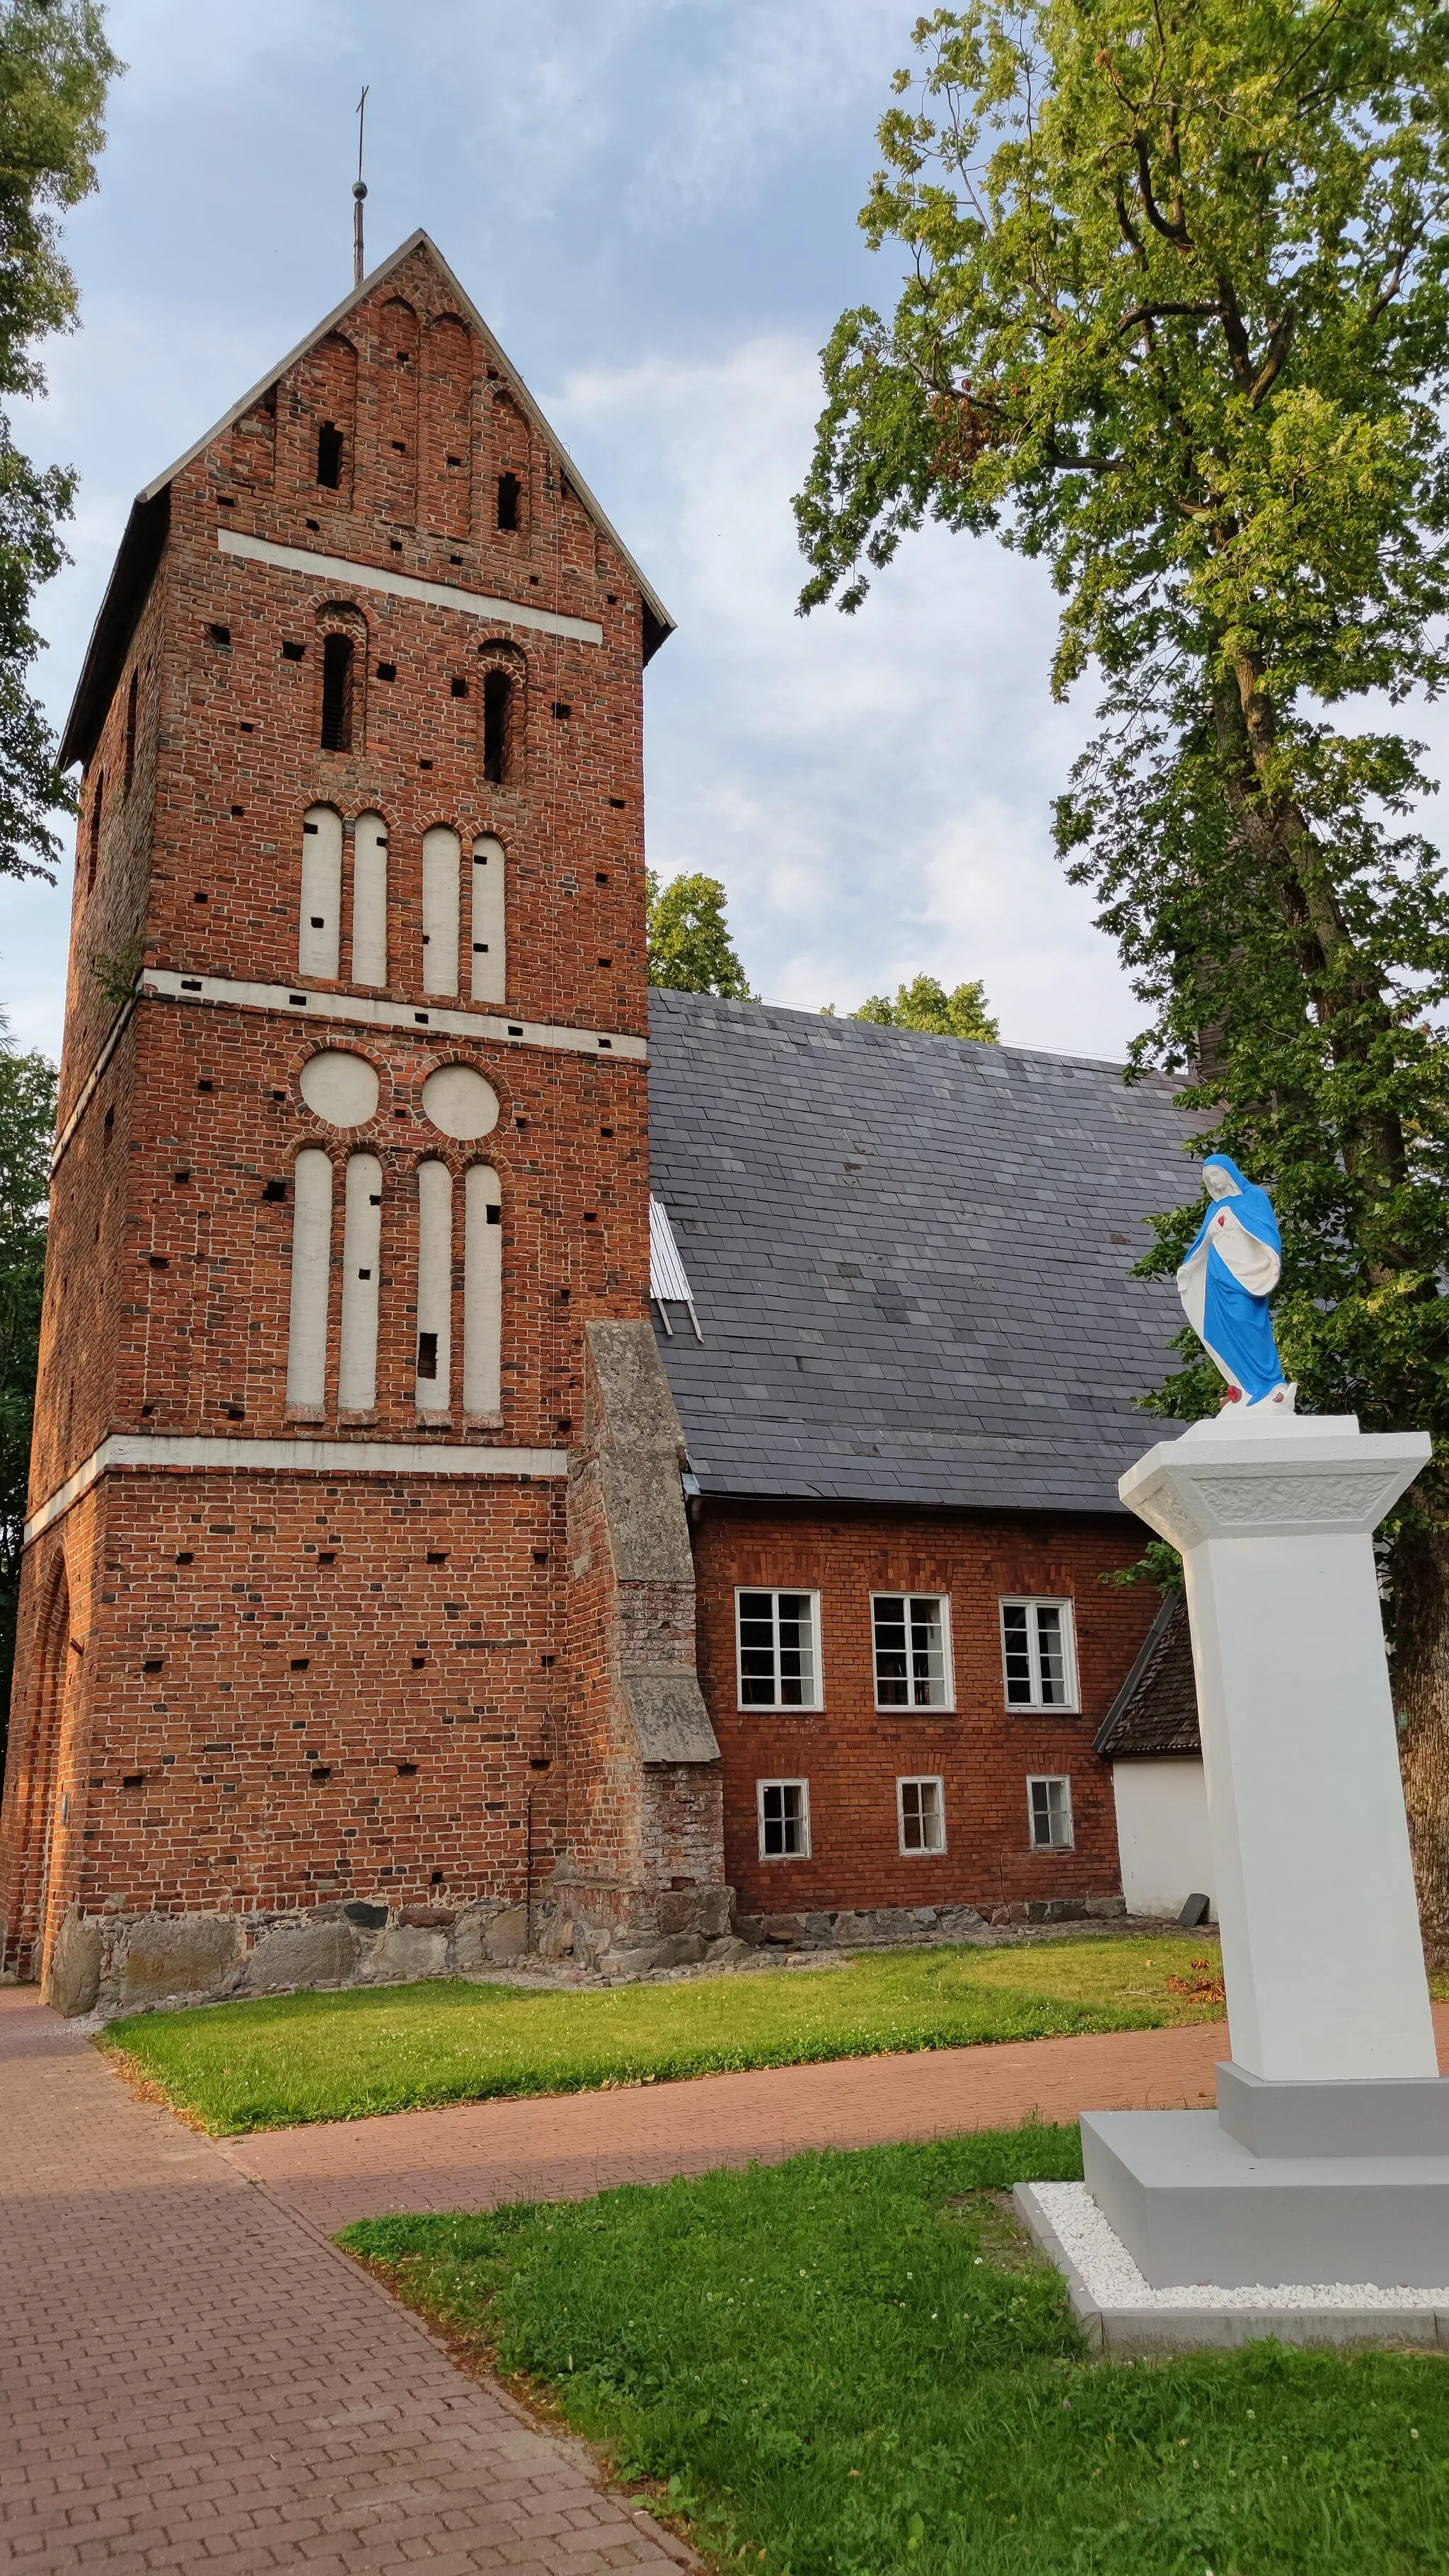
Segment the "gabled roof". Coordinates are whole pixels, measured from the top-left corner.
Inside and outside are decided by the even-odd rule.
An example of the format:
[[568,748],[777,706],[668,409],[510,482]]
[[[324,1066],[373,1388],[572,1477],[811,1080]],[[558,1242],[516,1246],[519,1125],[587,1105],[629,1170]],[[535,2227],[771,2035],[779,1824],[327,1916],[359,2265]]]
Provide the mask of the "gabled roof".
[[1199,1716],[1189,1620],[1185,1595],[1180,1589],[1166,1596],[1140,1653],[1097,1734],[1094,1750],[1105,1759],[1201,1755]]
[[647,662],[673,631],[675,623],[583,478],[492,331],[425,230],[419,227],[161,474],[144,488],[135,500],[89,645],[62,740],[60,766],[90,759],[163,548],[169,523],[169,495],[176,477],[252,408],[257,401],[419,248],[425,249],[452,297],[506,377],[536,431],[557,455],[563,474],[596,525],[618,553],[640,593],[644,609],[643,661]]
[[660,1340],[696,1474],[705,1493],[1121,1513],[1117,1477],[1169,1428],[1134,1408],[1174,1365],[1169,1345],[1182,1317],[1171,1283],[1130,1277],[1152,1239],[1144,1219],[1191,1196],[1195,1174],[1182,1148],[1193,1127],[1160,1078],[1126,1087],[1119,1066],[658,989],[651,993],[651,1187],[668,1208],[701,1328]]

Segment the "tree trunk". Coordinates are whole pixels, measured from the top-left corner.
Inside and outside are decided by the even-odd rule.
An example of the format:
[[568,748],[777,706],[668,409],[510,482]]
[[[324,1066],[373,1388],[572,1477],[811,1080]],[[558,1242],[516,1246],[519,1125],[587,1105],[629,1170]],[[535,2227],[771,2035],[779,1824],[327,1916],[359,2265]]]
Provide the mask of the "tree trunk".
[[[1396,1647],[1393,1674],[1400,1754],[1422,1931],[1430,1964],[1449,1964],[1449,1528],[1441,1525],[1405,1534],[1395,1552]],[[1352,1901],[1373,1904],[1373,1890],[1342,1891]]]

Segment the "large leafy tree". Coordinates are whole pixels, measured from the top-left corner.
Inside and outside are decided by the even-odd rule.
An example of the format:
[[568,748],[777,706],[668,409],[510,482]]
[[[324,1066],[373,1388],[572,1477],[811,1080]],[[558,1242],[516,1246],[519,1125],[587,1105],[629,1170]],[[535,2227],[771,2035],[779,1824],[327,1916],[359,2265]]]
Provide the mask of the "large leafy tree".
[[54,1130],[57,1070],[41,1053],[13,1053],[0,1021],[0,1770],[14,1645],[45,1258],[49,1159]]
[[993,1043],[1000,1040],[999,1025],[989,1009],[983,981],[977,979],[963,982],[948,993],[938,979],[923,971],[898,987],[894,1000],[884,995],[872,995],[849,1016],[856,1020]]
[[61,847],[48,817],[72,805],[72,792],[56,769],[54,736],[29,687],[29,671],[40,641],[31,623],[34,592],[66,560],[58,529],[74,508],[75,477],[68,469],[35,467],[14,445],[3,399],[42,391],[43,377],[34,351],[40,338],[74,326],[78,300],[74,278],[61,252],[57,218],[94,189],[107,86],[119,67],[105,40],[102,10],[90,0],[0,0],[0,874],[51,877]]
[[[1421,756],[1384,707],[1448,678],[1449,14],[1429,0],[976,1],[917,22],[917,58],[879,132],[885,160],[861,220],[873,245],[903,245],[906,270],[893,315],[845,314],[825,355],[827,402],[798,521],[813,568],[803,603],[859,603],[866,578],[926,516],[1047,560],[1063,604],[1053,680],[1060,694],[1089,672],[1100,694],[1096,735],[1057,811],[1058,840],[1073,877],[1093,887],[1151,1014],[1133,1058],[1176,1074],[1210,1132],[1275,1193],[1286,1236],[1279,1340],[1308,1406],[1433,1431],[1437,1456],[1392,1534],[1397,1695],[1422,1910],[1431,1940],[1449,1942],[1449,1064],[1439,1011],[1449,993],[1449,898],[1437,853],[1413,824]],[[1157,1409],[1192,1416],[1217,1403],[1215,1374],[1189,1341]],[[1162,1217],[1157,1266],[1178,1258],[1197,1208]]]
[[679,875],[665,885],[652,870],[647,875],[648,978],[651,985],[668,989],[711,993],[724,998],[753,999],[748,980],[731,941],[726,914],[726,893],[722,882],[699,872]]

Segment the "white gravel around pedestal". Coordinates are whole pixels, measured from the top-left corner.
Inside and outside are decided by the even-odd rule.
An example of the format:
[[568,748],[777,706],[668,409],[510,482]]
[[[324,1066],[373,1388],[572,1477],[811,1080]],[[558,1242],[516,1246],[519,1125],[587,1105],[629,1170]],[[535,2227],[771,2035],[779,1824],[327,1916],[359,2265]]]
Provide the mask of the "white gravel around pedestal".
[[1030,2187],[1043,2215],[1095,2304],[1102,2310],[1252,2309],[1428,2311],[1449,2308],[1449,2288],[1381,2287],[1359,2283],[1327,2283],[1222,2287],[1205,2283],[1152,2287],[1083,2184],[1038,2182]]

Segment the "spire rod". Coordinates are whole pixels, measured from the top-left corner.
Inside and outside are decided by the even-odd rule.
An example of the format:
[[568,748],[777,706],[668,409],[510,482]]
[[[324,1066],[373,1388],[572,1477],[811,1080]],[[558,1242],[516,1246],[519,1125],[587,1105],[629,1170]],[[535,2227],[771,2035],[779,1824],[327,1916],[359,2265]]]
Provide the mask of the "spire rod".
[[363,176],[363,153],[365,122],[365,104],[368,93],[368,85],[363,86],[356,110],[359,127],[358,176],[353,188],[354,206],[354,284],[361,285],[365,272],[364,247],[364,202],[368,192]]

